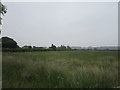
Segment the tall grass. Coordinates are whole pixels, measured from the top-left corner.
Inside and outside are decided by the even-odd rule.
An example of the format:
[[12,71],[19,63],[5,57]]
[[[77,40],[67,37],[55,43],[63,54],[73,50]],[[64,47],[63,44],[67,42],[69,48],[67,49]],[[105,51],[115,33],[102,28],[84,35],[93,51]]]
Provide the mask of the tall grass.
[[117,51],[52,51],[48,52],[36,52],[8,53],[3,53],[3,88],[101,88],[114,87],[118,86],[118,58]]

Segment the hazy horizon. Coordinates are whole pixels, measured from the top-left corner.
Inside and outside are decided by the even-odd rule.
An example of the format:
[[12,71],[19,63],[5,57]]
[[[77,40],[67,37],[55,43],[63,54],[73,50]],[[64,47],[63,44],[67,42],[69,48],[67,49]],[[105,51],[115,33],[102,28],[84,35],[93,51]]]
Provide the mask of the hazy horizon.
[[8,10],[7,14],[3,17],[3,25],[2,36],[7,36],[12,38],[17,41],[18,45],[20,46],[29,45],[34,46],[47,47],[51,45],[51,44],[55,44],[57,46],[63,45],[76,46],[86,47],[89,46],[118,46],[118,3],[116,2],[89,2],[69,3],[42,3],[38,2],[34,3],[26,2],[28,3],[16,2],[5,2],[4,4],[6,5]]

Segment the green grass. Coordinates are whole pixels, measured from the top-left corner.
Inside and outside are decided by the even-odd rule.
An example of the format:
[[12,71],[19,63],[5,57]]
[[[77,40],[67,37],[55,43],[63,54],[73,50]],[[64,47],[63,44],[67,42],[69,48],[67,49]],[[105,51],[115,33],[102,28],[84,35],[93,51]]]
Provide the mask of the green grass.
[[96,51],[88,50],[84,51],[59,51],[39,52],[25,52],[17,53],[19,52],[13,53],[3,53],[3,67],[2,78],[3,88],[100,88],[115,87],[119,86],[118,83],[118,52],[116,51]]

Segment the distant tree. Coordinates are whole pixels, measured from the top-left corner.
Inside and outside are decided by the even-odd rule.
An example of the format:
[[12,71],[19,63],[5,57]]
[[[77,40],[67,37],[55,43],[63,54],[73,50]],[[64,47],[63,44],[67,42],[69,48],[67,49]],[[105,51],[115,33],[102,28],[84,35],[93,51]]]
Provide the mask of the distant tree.
[[58,47],[57,50],[61,50],[59,51],[63,50],[67,50],[67,47],[63,45],[62,45]]
[[60,48],[64,50],[65,48],[66,50],[66,46],[62,45],[61,46]]
[[29,48],[32,48],[32,46],[29,46]]
[[32,46],[27,46],[30,48],[32,48]]
[[32,48],[32,46],[28,46],[26,45],[21,48]]
[[16,41],[11,38],[7,37],[2,37],[2,48],[19,48],[19,46],[18,46]]
[[69,46],[67,46],[67,49],[70,50],[72,48]]
[[35,46],[33,46],[33,48],[38,48]]
[[52,43],[51,47],[48,47],[54,50],[56,50],[56,46],[53,44]]

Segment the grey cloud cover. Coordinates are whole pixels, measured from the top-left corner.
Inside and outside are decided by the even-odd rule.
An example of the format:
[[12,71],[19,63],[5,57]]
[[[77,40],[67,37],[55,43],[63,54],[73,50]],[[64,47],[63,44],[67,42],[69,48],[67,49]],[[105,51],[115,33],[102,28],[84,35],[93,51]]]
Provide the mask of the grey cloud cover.
[[118,4],[114,2],[100,2],[92,3],[94,2],[88,3],[90,2],[68,3],[39,3],[41,2],[31,3],[30,2],[24,3],[6,2],[5,5],[7,6],[8,10],[7,14],[4,17],[3,27],[2,36],[9,36],[16,40],[20,46],[27,45],[46,46],[50,46],[52,43],[56,45],[60,45],[81,46],[116,46],[118,43]]

